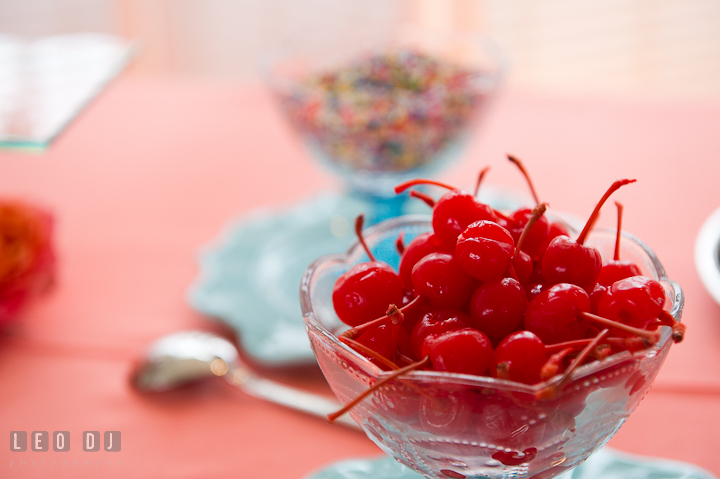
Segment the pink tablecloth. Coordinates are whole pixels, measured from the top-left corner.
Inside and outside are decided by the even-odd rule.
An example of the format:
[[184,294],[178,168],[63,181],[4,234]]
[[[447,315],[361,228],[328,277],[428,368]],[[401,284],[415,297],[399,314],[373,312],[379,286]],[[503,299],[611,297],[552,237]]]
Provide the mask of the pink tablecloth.
[[[0,152],[0,194],[29,198],[52,209],[56,216],[60,272],[56,289],[32,306],[22,321],[0,338],[0,477],[208,477],[277,477],[299,479],[336,459],[378,455],[380,451],[361,434],[246,397],[220,382],[155,397],[139,396],[128,387],[127,378],[134,359],[152,339],[175,330],[198,327],[217,329],[186,305],[185,291],[197,273],[195,257],[200,247],[217,235],[228,220],[270,203],[282,208],[334,184],[334,180],[306,158],[263,89],[227,84],[121,80],[109,88],[43,155]],[[587,215],[604,190],[613,180],[627,176],[639,180],[618,194],[625,206],[625,228],[646,240],[660,256],[670,276],[683,286],[688,300],[683,319],[689,328],[686,342],[674,348],[654,387],[609,445],[624,451],[692,462],[720,476],[720,456],[716,452],[716,433],[720,423],[720,308],[704,290],[693,265],[693,240],[704,218],[720,205],[720,105],[629,102],[596,98],[554,98],[507,92],[500,97],[463,160],[444,174],[446,180],[471,188],[479,167],[493,166],[486,181],[525,193],[524,179],[503,157],[508,151],[526,160],[541,198],[557,209]],[[69,452],[10,452],[10,431],[70,431],[73,443]],[[79,441],[83,431],[121,431],[121,452],[83,452]],[[270,372],[284,380],[324,391],[323,380],[315,369]],[[615,215],[607,213],[602,221],[611,225]]]

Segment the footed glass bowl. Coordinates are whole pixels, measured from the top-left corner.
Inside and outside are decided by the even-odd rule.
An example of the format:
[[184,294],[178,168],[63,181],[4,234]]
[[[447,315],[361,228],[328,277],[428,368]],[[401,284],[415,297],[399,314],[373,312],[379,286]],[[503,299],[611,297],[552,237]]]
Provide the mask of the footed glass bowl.
[[389,29],[344,28],[340,25],[321,25],[290,36],[285,44],[267,53],[261,62],[261,70],[266,82],[278,100],[282,110],[312,156],[343,179],[350,193],[384,204],[385,210],[396,204],[395,211],[382,214],[387,217],[399,214],[401,203],[408,195],[395,196],[394,186],[407,179],[431,175],[459,155],[467,139],[497,88],[505,70],[504,59],[492,42],[484,36],[467,33],[444,33],[421,28],[401,27]]
[[[581,367],[575,371],[570,382],[552,399],[536,399],[535,393],[560,377],[533,386],[485,377],[428,371],[414,371],[385,384],[352,409],[349,414],[381,449],[404,465],[429,478],[506,478],[523,477],[550,478],[577,466],[607,442],[635,409],[652,384],[672,344],[670,327],[663,327],[662,338],[654,347],[634,354],[623,352]],[[346,254],[322,257],[309,267],[302,280],[300,298],[307,331],[317,360],[335,395],[346,405],[387,374],[361,355],[337,340],[336,336],[346,329],[334,313],[331,295],[336,278],[355,264],[368,260],[362,248],[356,244]],[[369,229],[364,237],[376,257],[396,267],[399,261],[394,243],[399,233],[404,232],[406,241],[432,228],[427,217],[407,216],[385,221]],[[660,281],[666,289],[668,303],[664,307],[679,321],[684,301],[680,286],[667,278],[663,267],[649,247],[633,236],[624,234],[621,257],[638,265],[643,274]],[[615,231],[600,230],[593,233],[587,242],[599,249],[604,258],[612,257],[615,240]]]

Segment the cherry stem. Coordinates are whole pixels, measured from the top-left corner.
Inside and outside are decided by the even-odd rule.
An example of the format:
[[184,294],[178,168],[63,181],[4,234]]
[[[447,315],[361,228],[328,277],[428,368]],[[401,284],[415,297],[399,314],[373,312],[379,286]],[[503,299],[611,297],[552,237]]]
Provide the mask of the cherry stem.
[[606,328],[601,331],[580,353],[573,361],[563,375],[562,379],[557,386],[557,390],[559,391],[566,385],[575,369],[577,369],[592,351],[609,333],[609,329]]
[[545,345],[545,349],[548,354],[554,354],[559,352],[567,348],[571,348],[574,350],[578,350],[586,346],[590,342],[592,341],[592,338],[587,338],[585,339],[581,339],[569,341],[547,345]]
[[516,246],[514,255],[513,260],[516,260],[519,256],[522,246],[531,229],[534,225],[544,214],[547,209],[548,203],[539,203],[534,207],[528,220],[519,238]]
[[353,339],[345,337],[340,336],[338,339],[345,344],[362,353],[381,363],[385,366],[392,370],[398,370],[399,366],[394,363],[377,352],[357,341]]
[[426,365],[430,360],[429,356],[425,356],[422,360],[410,364],[394,371],[389,375],[379,380],[370,387],[339,410],[333,413],[328,414],[327,418],[331,421],[333,421],[351,409],[376,390],[386,383],[396,378]]
[[605,359],[612,354],[612,347],[608,344],[599,344],[592,352],[592,354],[596,359],[601,360]]
[[364,221],[364,216],[365,215],[361,214],[357,216],[355,223],[355,231],[359,241],[361,245],[365,251],[371,261],[375,262],[376,260],[374,256],[368,247],[364,239],[362,232]]
[[482,169],[479,174],[478,177],[474,191],[474,192],[473,196],[477,197],[479,190],[481,184],[483,180],[490,168],[489,166]]
[[507,361],[503,361],[499,363],[498,363],[496,367],[497,378],[500,379],[505,379],[505,380],[509,379],[509,364]]
[[[615,346],[633,350],[638,350],[648,345],[644,338],[635,337],[623,338],[609,337],[611,338],[606,338],[605,343],[611,346]],[[566,348],[571,348],[574,350],[578,350],[584,347],[591,342],[594,338],[587,338],[583,339],[573,340],[555,344],[545,345],[545,349],[548,354],[554,354]]]
[[552,399],[557,393],[561,391],[570,380],[572,374],[585,360],[588,356],[603,339],[609,333],[609,329],[603,329],[574,359],[570,365],[563,374],[561,380],[556,384],[551,385],[539,391],[536,395],[539,399]]
[[417,190],[410,190],[410,196],[418,198],[425,202],[426,204],[432,208],[433,208],[435,204],[435,200],[431,197],[428,195]]
[[553,354],[552,354],[542,367],[540,375],[543,380],[546,380],[553,377],[558,374],[564,360],[568,355],[576,350],[575,348],[571,347],[567,347]]
[[675,343],[679,343],[683,341],[685,335],[686,329],[686,325],[675,320],[675,319],[670,313],[663,309],[657,319],[658,322],[663,325],[670,326],[672,329],[672,338]]
[[616,262],[620,260],[620,245],[622,225],[623,205],[615,200],[615,204],[617,208],[617,219],[616,238],[614,254],[613,258]]
[[395,245],[399,255],[402,256],[404,253],[406,248],[404,242],[404,231],[401,231],[398,235],[398,236],[395,242]]
[[449,185],[438,181],[427,179],[413,179],[395,186],[395,193],[398,194],[413,186],[422,185],[422,184],[433,185],[445,188],[451,190],[458,190],[458,188]]
[[532,181],[529,175],[522,162],[517,158],[512,155],[507,154],[507,158],[517,166],[526,179],[530,189],[533,197],[536,204],[541,203],[535,189]]
[[587,312],[580,312],[579,315],[593,322],[607,326],[616,328],[645,339],[652,345],[659,341],[659,331],[650,331],[643,329],[634,327],[615,321]]
[[391,346],[392,356],[390,359],[397,362],[397,354],[398,344],[399,330],[403,321],[404,321],[404,316],[403,312],[394,305],[390,305],[386,313],[391,319]]
[[597,204],[579,236],[576,240],[577,244],[583,245],[586,238],[592,228],[597,220],[601,208],[609,197],[613,193],[622,186],[635,182],[635,179],[625,179],[616,181],[611,185]]
[[419,295],[400,309],[391,304],[388,309],[388,313],[381,317],[371,320],[356,327],[346,330],[341,336],[352,339],[357,337],[368,329],[381,324],[385,321],[390,320],[394,323],[402,322],[405,313],[424,301],[424,297]]
[[407,365],[408,364],[412,363],[414,360],[411,358],[405,355],[400,352],[397,353],[398,359],[398,361],[401,361]]

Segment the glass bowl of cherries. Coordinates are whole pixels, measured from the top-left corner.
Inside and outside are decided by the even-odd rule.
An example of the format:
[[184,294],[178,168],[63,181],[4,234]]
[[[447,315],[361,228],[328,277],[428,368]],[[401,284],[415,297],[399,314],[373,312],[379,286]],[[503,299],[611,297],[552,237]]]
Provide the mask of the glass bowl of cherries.
[[394,195],[393,186],[410,178],[430,175],[459,156],[467,139],[497,88],[505,71],[504,58],[489,38],[473,33],[445,33],[416,27],[400,26],[393,28],[343,28],[343,24],[321,25],[291,35],[284,44],[266,54],[261,63],[262,74],[286,117],[312,157],[343,179],[347,192],[368,202],[370,209],[367,213],[373,221],[401,214],[407,195]]
[[429,180],[414,180],[399,186],[399,191],[429,183],[446,187],[448,191],[435,201],[427,197],[433,216],[411,215],[386,220],[363,231],[361,216],[356,225],[358,240],[345,254],[325,256],[310,265],[301,283],[301,307],[313,350],[330,387],[345,407],[329,418],[348,412],[378,446],[397,461],[428,478],[501,477],[551,478],[580,464],[612,437],[648,391],[674,342],[682,341],[685,326],[679,322],[684,303],[681,287],[668,278],[660,261],[645,242],[620,230],[621,206],[616,230],[592,228],[600,208],[613,192],[633,180],[622,180],[611,184],[580,233],[548,212],[545,203],[504,213],[476,200],[473,194]]

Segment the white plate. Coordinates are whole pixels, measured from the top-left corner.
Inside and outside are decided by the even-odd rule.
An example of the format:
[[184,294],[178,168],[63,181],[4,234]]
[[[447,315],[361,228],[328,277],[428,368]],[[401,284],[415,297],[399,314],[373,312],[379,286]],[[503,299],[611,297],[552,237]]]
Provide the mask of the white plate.
[[706,288],[715,300],[720,304],[720,260],[719,256],[720,250],[720,208],[717,208],[705,221],[700,230],[696,239],[695,248],[695,264],[701,279]]

